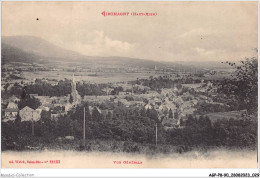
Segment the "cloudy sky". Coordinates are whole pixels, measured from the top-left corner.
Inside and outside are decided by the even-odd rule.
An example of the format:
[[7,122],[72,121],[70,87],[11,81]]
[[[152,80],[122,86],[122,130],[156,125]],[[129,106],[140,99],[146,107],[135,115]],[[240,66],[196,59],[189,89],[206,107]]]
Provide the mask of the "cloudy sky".
[[[2,2],[2,36],[24,35],[28,35],[40,37],[57,45],[90,56],[118,56],[133,57],[147,59],[169,61],[206,61],[240,60],[245,57],[255,55],[252,49],[257,47],[257,40],[258,36],[257,29],[257,2],[72,2]],[[129,16],[119,17],[105,17],[100,14],[104,11],[111,12],[156,12],[158,16],[148,17]],[[38,22],[35,18],[39,18]]]

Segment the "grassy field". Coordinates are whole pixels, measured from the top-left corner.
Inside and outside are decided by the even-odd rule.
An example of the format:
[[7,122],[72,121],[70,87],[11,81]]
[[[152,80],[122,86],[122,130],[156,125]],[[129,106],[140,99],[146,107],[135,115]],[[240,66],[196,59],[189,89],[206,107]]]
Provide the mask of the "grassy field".
[[228,112],[219,112],[206,114],[213,122],[218,120],[219,119],[228,119],[232,118],[236,119],[237,118],[241,118],[241,115],[245,112],[243,111],[232,111]]
[[[147,73],[143,72],[139,73],[134,73],[120,72],[122,73],[116,72],[111,72],[107,73],[101,72],[96,73],[95,72],[96,76],[93,76],[93,72],[76,72],[74,73],[75,77],[75,81],[84,81],[90,83],[105,83],[112,82],[110,83],[121,82],[132,81],[137,79],[137,78],[141,79],[145,79],[150,78],[148,77],[152,75],[155,76],[158,74],[151,73]],[[63,78],[72,79],[73,72],[59,71],[53,71],[49,72],[42,71],[38,72],[24,72],[24,75],[26,79],[31,80],[37,78],[41,79],[42,78],[54,79],[58,80],[62,80],[65,79]]]

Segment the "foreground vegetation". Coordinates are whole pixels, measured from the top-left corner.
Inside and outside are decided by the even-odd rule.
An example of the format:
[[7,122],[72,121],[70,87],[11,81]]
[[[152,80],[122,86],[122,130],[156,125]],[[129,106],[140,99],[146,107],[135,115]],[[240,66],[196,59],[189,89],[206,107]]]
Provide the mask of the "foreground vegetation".
[[[171,150],[178,152],[190,151],[194,148],[198,147],[202,149],[207,149],[211,147],[244,148],[250,148],[255,149],[257,146],[257,118],[248,116],[240,119],[224,119],[218,120],[213,123],[207,116],[194,117],[190,115],[182,124],[182,128],[174,128],[169,130],[165,130],[153,110],[139,110],[135,108],[126,108],[118,106],[116,109],[121,115],[115,114],[111,116],[104,117],[95,110],[91,113],[86,108],[86,137],[87,141],[86,150],[110,151],[114,151],[118,150],[128,152],[148,152],[143,150],[148,150],[152,152],[156,150],[165,153]],[[2,122],[2,150],[9,149],[27,149],[28,147],[40,147],[36,149],[52,148],[75,149],[73,150],[81,149],[83,128],[82,129],[83,119],[83,107],[78,107],[66,116],[62,116],[57,120],[49,120],[49,112],[43,112],[41,120],[34,123],[35,135],[31,136],[32,122],[21,122],[18,117],[15,122],[10,121],[6,123]],[[158,126],[158,146],[155,145],[155,126],[156,122]],[[66,140],[64,136],[73,136],[74,140]]]

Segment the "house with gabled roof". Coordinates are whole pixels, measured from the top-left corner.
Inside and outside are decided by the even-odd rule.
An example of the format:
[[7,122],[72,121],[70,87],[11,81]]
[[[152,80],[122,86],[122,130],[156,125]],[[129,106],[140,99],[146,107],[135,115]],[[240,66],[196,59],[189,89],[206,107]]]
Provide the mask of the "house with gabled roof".
[[35,122],[36,121],[40,120],[41,116],[41,111],[42,111],[41,109],[37,109],[35,110],[27,106],[24,107],[24,108],[20,110],[19,114],[21,118],[21,121],[32,121],[32,118]]
[[18,105],[17,104],[13,102],[9,102],[7,106],[7,109],[18,109]]
[[8,108],[4,110],[6,118],[7,117],[14,117],[18,115],[19,109],[17,108]]
[[18,103],[20,100],[20,99],[13,95],[13,97],[12,95],[9,99],[9,103],[10,102]]

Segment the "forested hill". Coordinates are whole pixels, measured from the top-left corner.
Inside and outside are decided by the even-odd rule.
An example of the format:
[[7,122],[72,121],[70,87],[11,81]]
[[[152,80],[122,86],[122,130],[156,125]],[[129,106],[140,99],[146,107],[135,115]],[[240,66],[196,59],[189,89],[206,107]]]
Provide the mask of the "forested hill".
[[32,36],[3,36],[2,39],[2,44],[5,44],[16,48],[28,53],[31,53],[39,56],[51,58],[57,58],[76,59],[81,58],[84,56],[76,52],[69,50],[63,48],[55,45],[41,38],[36,37]]
[[4,43],[2,43],[1,59],[2,63],[3,64],[11,62],[22,62],[26,63],[39,62],[41,61],[41,57],[31,53],[28,53],[22,50],[6,44]]
[[55,45],[43,39],[37,37],[29,36],[3,36],[2,39],[2,63],[13,62],[21,62],[30,63],[34,62],[38,63],[61,62],[72,62],[86,64],[84,63],[99,65],[115,65],[120,68],[120,67],[134,67],[154,69],[154,68],[161,69],[172,67],[173,68],[177,68],[180,70],[188,70],[192,67],[189,65],[184,65],[180,63],[165,62],[143,59],[126,57],[114,56],[108,56],[104,57],[100,56],[91,56],[83,55],[74,51],[65,49],[61,47]]

